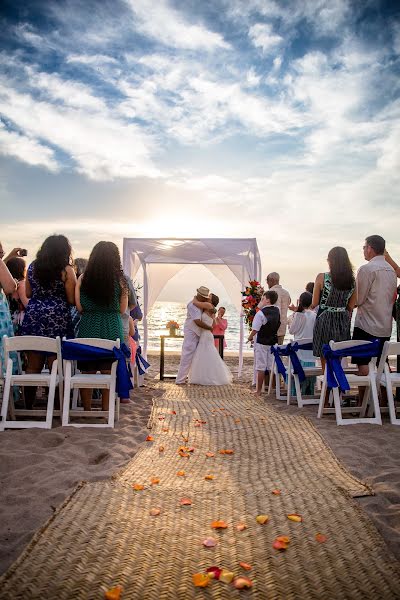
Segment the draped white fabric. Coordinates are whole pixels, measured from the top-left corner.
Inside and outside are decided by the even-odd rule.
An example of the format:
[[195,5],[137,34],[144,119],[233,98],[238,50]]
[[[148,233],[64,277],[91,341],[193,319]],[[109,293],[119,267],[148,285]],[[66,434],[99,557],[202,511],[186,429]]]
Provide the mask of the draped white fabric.
[[[259,280],[261,273],[261,264],[256,238],[204,238],[200,239],[168,238],[157,239],[149,238],[123,238],[123,263],[124,271],[133,279],[137,275],[139,268],[143,267],[143,289],[144,337],[143,352],[146,357],[148,336],[147,323],[147,314],[168,281],[178,273],[185,265],[196,264],[204,265],[217,277],[224,287],[233,303],[241,313],[241,292],[248,280],[255,279]],[[242,343],[244,335],[243,318],[241,314],[240,329],[239,374],[242,366]]]

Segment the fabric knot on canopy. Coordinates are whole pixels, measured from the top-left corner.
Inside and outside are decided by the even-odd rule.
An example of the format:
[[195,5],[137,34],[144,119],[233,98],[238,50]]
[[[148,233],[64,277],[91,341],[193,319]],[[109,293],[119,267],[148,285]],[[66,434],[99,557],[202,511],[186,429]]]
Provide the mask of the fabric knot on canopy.
[[143,352],[147,357],[148,330],[147,315],[159,295],[169,280],[187,265],[199,264],[207,267],[210,271],[223,285],[232,303],[239,309],[240,319],[239,375],[242,369],[244,328],[243,319],[241,312],[241,292],[246,286],[248,281],[255,279],[259,281],[261,276],[261,262],[256,239],[252,238],[123,238],[123,264],[124,270],[133,280],[141,267],[143,271],[143,327],[144,331]]

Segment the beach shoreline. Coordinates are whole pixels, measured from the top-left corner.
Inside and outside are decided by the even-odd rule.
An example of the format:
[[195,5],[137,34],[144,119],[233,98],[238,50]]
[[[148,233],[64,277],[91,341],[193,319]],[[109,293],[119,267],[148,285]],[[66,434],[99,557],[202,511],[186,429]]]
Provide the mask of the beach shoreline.
[[[3,500],[0,504],[0,572],[4,572],[18,556],[36,532],[52,515],[57,507],[69,496],[80,481],[99,481],[108,479],[134,456],[148,435],[147,423],[152,407],[152,398],[161,392],[155,388],[159,371],[159,358],[157,353],[149,352],[151,366],[143,388],[136,388],[131,392],[132,404],[121,406],[121,419],[113,430],[107,429],[60,427],[55,420],[53,429],[8,430],[0,434],[0,482]],[[265,398],[266,405],[284,414],[302,415],[309,418],[338,459],[351,473],[371,486],[375,494],[357,500],[383,537],[390,551],[400,560],[400,428],[390,424],[386,415],[383,426],[363,425],[338,427],[333,416],[316,419],[317,406],[308,406],[301,410],[271,398]],[[241,380],[236,379],[238,357],[226,354],[226,361],[235,375],[235,382],[251,387],[253,363],[251,356],[245,356]],[[170,367],[177,369],[180,354],[169,355]]]

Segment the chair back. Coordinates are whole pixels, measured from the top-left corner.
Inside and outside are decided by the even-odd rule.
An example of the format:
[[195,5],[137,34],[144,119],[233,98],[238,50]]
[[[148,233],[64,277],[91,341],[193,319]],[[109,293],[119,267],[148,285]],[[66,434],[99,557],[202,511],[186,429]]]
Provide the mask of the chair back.
[[335,342],[331,340],[329,344],[332,350],[342,350],[372,343],[372,342],[365,340],[348,340],[339,342]]
[[376,375],[378,383],[382,376],[384,370],[385,364],[389,356],[396,356],[400,355],[400,342],[394,342],[386,341],[384,344]]
[[313,339],[311,338],[299,338],[301,339],[294,340],[293,343],[297,343],[299,346],[312,343],[313,341]]
[[75,344],[92,346],[94,347],[112,351],[114,347],[120,348],[120,339],[114,340],[103,339],[97,338],[76,338],[66,340],[70,343],[75,343]]

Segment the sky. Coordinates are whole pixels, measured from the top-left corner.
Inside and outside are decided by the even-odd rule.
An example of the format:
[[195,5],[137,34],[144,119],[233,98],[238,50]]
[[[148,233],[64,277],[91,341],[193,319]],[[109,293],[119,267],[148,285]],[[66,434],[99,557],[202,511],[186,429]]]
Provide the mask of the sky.
[[[122,250],[122,237],[257,237],[264,272],[279,271],[282,284],[295,295],[325,267],[328,249],[339,244],[347,248],[356,269],[363,261],[362,247],[365,235],[382,234],[393,257],[400,261],[399,216],[400,196],[400,3],[394,0],[156,0],[56,0],[2,0],[0,12],[0,158],[1,240],[6,251],[15,246],[26,247],[32,260],[43,239],[53,233],[64,233],[71,241],[75,256],[88,256],[94,244],[102,239],[115,241]],[[207,284],[207,274],[193,268],[168,284],[162,298],[177,300],[186,292],[186,284]]]

